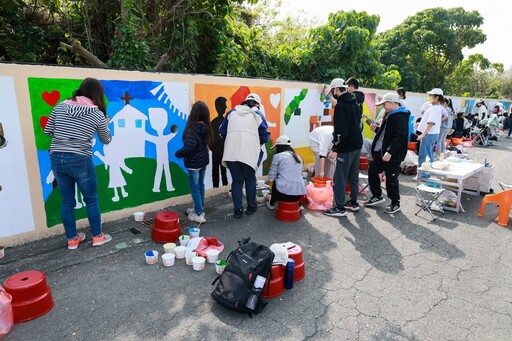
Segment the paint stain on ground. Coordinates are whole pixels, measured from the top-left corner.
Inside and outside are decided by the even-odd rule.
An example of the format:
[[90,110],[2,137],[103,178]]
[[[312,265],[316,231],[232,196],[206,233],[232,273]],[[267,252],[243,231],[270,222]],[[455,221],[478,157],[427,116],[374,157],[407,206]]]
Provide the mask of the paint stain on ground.
[[119,249],[123,249],[128,247],[128,245],[125,242],[119,243],[114,247],[119,250]]

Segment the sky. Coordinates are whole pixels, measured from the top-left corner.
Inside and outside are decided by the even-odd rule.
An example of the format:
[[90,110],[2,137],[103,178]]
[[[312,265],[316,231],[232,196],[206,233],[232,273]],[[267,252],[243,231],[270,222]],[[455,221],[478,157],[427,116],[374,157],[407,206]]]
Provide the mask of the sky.
[[383,32],[400,24],[408,17],[428,8],[442,7],[447,8],[462,7],[467,11],[477,10],[484,19],[484,24],[480,27],[487,36],[486,42],[468,51],[463,51],[465,56],[476,53],[481,53],[493,63],[498,62],[503,63],[507,71],[512,65],[512,41],[510,33],[512,29],[512,21],[510,17],[512,13],[512,1],[508,0],[446,0],[442,1],[436,0],[429,0],[425,1],[419,0],[354,0],[350,1],[338,0],[282,0],[281,10],[285,13],[289,13],[294,16],[302,9],[309,18],[316,17],[321,24],[327,22],[328,14],[340,10],[346,11],[355,10],[359,12],[364,11],[370,14],[376,14],[380,16],[380,23],[377,32]]

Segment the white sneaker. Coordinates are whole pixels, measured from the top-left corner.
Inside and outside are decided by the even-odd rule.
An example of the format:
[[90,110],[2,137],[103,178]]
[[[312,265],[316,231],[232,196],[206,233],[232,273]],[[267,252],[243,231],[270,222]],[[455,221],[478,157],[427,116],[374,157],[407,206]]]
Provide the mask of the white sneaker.
[[205,223],[206,221],[205,217],[205,213],[203,212],[202,214],[198,215],[194,212],[192,212],[188,215],[188,219],[193,222],[201,223]]
[[415,177],[414,176],[412,180],[414,181],[417,181],[418,177],[417,174]]
[[195,209],[193,208],[187,208],[186,211],[187,215],[189,215],[193,212],[195,212]]
[[267,200],[266,205],[269,210],[275,210],[276,206],[275,208],[275,205],[271,205],[269,200],[268,202]]

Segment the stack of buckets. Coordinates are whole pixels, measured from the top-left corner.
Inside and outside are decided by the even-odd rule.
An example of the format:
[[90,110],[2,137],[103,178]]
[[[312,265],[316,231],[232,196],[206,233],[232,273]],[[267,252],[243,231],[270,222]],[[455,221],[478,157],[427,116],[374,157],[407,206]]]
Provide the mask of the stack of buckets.
[[[268,277],[266,282],[261,295],[262,298],[272,298],[276,297],[280,295],[284,292],[285,288],[284,286],[285,282],[285,266],[281,265],[273,265],[272,268],[271,273]],[[296,245],[288,250],[288,256],[295,261],[294,270],[293,282],[299,281],[305,277],[305,261],[304,263],[302,248],[298,245]]]
[[174,242],[178,241],[181,231],[179,220],[179,215],[175,212],[168,211],[164,211],[156,214],[154,222],[152,227],[152,231],[151,236],[154,241],[161,243],[167,243]]
[[38,271],[32,270],[18,273],[9,277],[4,281],[3,286],[5,292],[12,296],[12,303],[14,323],[29,321],[45,314],[53,308],[54,304],[52,297],[51,290],[47,283],[45,273]]
[[293,202],[289,202],[279,201],[278,203],[278,207],[276,211],[276,218],[281,221],[286,222],[295,222],[300,220],[300,212],[299,201]]

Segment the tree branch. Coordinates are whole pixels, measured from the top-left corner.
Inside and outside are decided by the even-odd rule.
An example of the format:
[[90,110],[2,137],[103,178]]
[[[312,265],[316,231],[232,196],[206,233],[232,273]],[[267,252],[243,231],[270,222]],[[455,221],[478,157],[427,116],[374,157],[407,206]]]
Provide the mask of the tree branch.
[[69,38],[68,40],[70,44],[70,45],[67,44],[63,42],[60,42],[60,46],[71,49],[73,52],[77,54],[83,58],[92,65],[95,66],[105,68],[109,68],[109,66],[103,62],[98,58],[90,52],[83,47],[82,46],[80,42],[73,38]]

